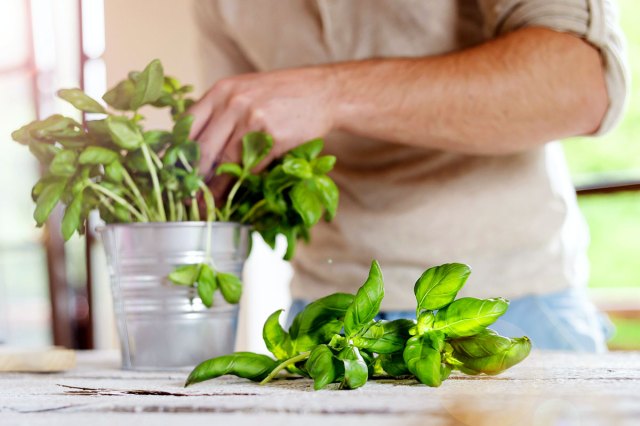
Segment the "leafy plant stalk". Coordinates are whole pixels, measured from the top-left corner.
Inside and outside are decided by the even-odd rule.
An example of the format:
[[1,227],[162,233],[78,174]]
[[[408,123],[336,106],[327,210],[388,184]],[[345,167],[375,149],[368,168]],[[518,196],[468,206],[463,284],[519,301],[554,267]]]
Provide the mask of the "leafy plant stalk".
[[[189,85],[181,85],[174,77],[165,76],[161,61],[153,60],[140,72],[134,71],[105,93],[101,103],[78,89],[63,89],[57,94],[80,111],[103,115],[98,119],[80,123],[69,117],[55,115],[29,123],[12,133],[12,138],[29,149],[41,163],[44,173],[31,192],[35,203],[34,218],[38,226],[44,225],[57,204],[66,206],[61,225],[63,237],[68,240],[74,233],[84,233],[89,212],[96,208],[106,224],[157,221],[220,221],[237,222],[248,225],[273,247],[278,233],[287,237],[286,259],[291,259],[298,239],[307,240],[311,229],[320,219],[330,220],[336,213],[338,198],[337,187],[327,175],[336,160],[331,156],[320,156],[324,143],[318,139],[305,142],[256,172],[258,165],[268,157],[275,143],[270,135],[260,132],[248,132],[242,139],[242,157],[240,162],[222,164],[216,170],[217,175],[226,174],[233,178],[231,192],[217,207],[213,195],[196,167],[201,157],[198,142],[188,139],[194,118],[187,113],[194,101],[186,96],[194,89]],[[197,287],[204,304],[211,305],[214,291],[219,291],[228,302],[236,303],[241,293],[241,283],[237,277],[210,267],[197,269],[191,265],[181,265],[168,278],[177,285],[189,285]],[[174,123],[170,130],[150,130],[144,128],[143,108],[167,108]],[[204,200],[203,214],[197,200]]]
[[[313,379],[316,391],[337,382],[339,389],[353,389],[363,386],[368,380],[381,376],[403,377],[412,376],[425,385],[437,388],[448,378],[452,370],[471,375],[483,374],[492,375],[498,374],[524,360],[532,349],[528,337],[512,338],[501,336],[488,327],[507,310],[508,302],[500,298],[491,299],[455,298],[471,272],[467,265],[455,263],[431,267],[419,278],[414,287],[418,311],[417,319],[380,320],[376,318],[384,295],[382,272],[377,262],[373,260],[367,280],[354,295],[336,293],[312,302],[297,315],[288,331],[284,330],[279,323],[280,310],[273,313],[265,322],[263,336],[266,346],[276,359],[267,358],[263,355],[243,353],[216,358],[203,362],[192,371],[185,385],[227,374],[255,379],[262,376],[262,384],[268,383],[284,370]],[[259,366],[235,364],[230,368],[227,359],[255,359]]]
[[88,186],[96,191],[100,192],[108,197],[112,199],[124,207],[128,210],[141,222],[147,222],[146,218],[139,212],[129,203],[121,197],[107,189],[100,186],[90,181],[89,180]]
[[128,172],[123,168],[123,177],[124,181],[129,187],[133,193],[136,204],[143,214],[147,220],[150,218],[151,214],[150,210],[143,198],[138,187],[133,180]]
[[161,221],[166,221],[166,217],[165,213],[163,200],[155,165],[154,165],[150,155],[148,146],[143,144],[141,148],[145,160],[153,183],[154,192],[156,200],[157,206],[157,212]]

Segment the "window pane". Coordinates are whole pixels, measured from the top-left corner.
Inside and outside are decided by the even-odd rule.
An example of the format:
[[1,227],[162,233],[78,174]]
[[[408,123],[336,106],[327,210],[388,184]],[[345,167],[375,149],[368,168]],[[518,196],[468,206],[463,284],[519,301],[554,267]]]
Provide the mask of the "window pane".
[[25,7],[25,0],[3,0],[0,16],[0,53],[0,70],[6,69],[25,64],[27,60],[28,50],[27,39],[27,19]]
[[38,178],[38,165],[26,147],[11,140],[10,134],[14,130],[34,119],[33,97],[28,75],[0,78],[0,91],[3,95],[0,99],[0,139],[0,193],[2,197],[0,212],[0,241],[6,244],[23,242],[27,240],[34,241],[40,233],[35,229],[32,216],[33,204],[30,195],[31,188]]
[[624,192],[615,194],[582,196],[579,200],[580,206],[589,224],[591,239],[589,253],[591,268],[590,287],[640,287],[640,264],[637,260],[640,249],[640,192]]
[[44,250],[40,241],[43,232],[35,228],[32,213],[34,205],[30,197],[31,188],[38,177],[38,167],[27,148],[11,140],[10,135],[12,131],[34,118],[33,98],[28,75],[13,75],[0,78],[0,114],[3,118],[0,123],[0,341],[5,340],[12,344],[41,345],[50,343],[50,314],[48,300],[46,263]]

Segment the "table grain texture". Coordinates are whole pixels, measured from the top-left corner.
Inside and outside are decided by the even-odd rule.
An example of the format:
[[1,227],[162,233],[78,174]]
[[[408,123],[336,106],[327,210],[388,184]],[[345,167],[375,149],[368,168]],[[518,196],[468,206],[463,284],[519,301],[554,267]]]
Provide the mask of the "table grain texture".
[[118,355],[113,352],[78,352],[78,367],[71,371],[53,374],[0,373],[0,425],[55,426],[59,425],[110,426],[178,425],[182,426],[242,424],[255,426],[272,425],[326,426],[349,425],[375,426],[383,425],[640,425],[640,352],[616,352],[603,355],[533,352],[529,358],[507,372],[495,377],[454,374],[438,388],[429,388],[411,380],[382,379],[368,382],[363,388],[351,391],[324,390],[313,392],[310,379],[281,379],[264,386],[229,376],[183,388],[188,371],[154,372],[120,371]]

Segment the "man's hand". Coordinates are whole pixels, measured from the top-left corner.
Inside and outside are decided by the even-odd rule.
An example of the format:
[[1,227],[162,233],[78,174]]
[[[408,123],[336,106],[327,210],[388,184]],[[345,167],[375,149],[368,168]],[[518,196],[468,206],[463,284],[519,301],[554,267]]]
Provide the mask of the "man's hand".
[[331,67],[321,67],[292,69],[265,73],[246,74],[221,80],[214,85],[189,111],[195,118],[192,128],[190,138],[200,141],[202,152],[200,170],[206,175],[210,173],[214,164],[222,162],[239,161],[241,152],[241,137],[249,131],[264,131],[271,134],[276,142],[270,157],[263,162],[263,166],[267,164],[274,158],[297,145],[314,138],[323,136],[333,128],[333,85],[331,75]]

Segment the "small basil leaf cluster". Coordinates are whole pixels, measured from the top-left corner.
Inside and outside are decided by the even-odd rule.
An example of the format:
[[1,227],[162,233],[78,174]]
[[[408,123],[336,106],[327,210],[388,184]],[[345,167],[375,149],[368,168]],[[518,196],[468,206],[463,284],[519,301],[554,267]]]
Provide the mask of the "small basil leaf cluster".
[[283,157],[272,162],[266,170],[256,175],[251,172],[270,152],[273,145],[272,138],[261,133],[249,133],[243,140],[242,165],[227,163],[218,166],[217,173],[231,175],[236,180],[228,195],[226,204],[220,213],[221,220],[250,223],[255,231],[260,233],[267,244],[274,248],[277,234],[283,234],[287,240],[287,248],[284,258],[289,261],[293,257],[297,240],[301,238],[308,242],[310,229],[323,218],[329,222],[335,215],[338,206],[339,194],[337,186],[327,174],[334,166],[336,158],[330,155],[320,156],[324,144],[321,139],[315,139],[305,143],[287,152]]
[[484,373],[490,375],[501,373],[526,358],[531,350],[531,342],[527,337],[511,338],[500,336],[488,327],[507,311],[509,302],[502,298],[490,299],[455,298],[471,273],[467,265],[455,263],[433,267],[424,272],[415,284],[414,291],[417,301],[416,319],[400,319],[392,321],[376,320],[384,294],[383,279],[379,264],[373,261],[366,281],[355,295],[336,293],[319,299],[309,304],[295,318],[287,333],[278,322],[282,310],[274,312],[266,321],[263,330],[263,338],[274,359],[264,355],[242,352],[208,360],[195,367],[187,379],[185,386],[228,374],[264,383],[270,382],[282,370],[313,379],[316,391],[337,382],[340,389],[353,389],[363,386],[370,378],[390,376],[395,377],[414,377],[423,384],[434,387],[440,386],[453,370],[472,375]]
[[[37,205],[33,215],[38,226],[44,225],[57,203],[66,206],[62,224],[62,235],[67,241],[76,231],[83,234],[87,217],[91,210],[99,210],[101,218],[107,223],[155,222],[201,220],[197,200],[200,196],[211,202],[212,196],[196,168],[200,155],[199,144],[187,138],[194,118],[185,111],[194,102],[185,96],[193,90],[190,85],[183,86],[173,77],[165,76],[161,62],[155,59],[141,72],[131,72],[128,77],[104,94],[103,100],[111,108],[107,108],[78,89],[62,89],[57,95],[85,113],[100,114],[101,118],[89,121],[84,126],[71,118],[57,115],[29,123],[11,134],[14,140],[29,147],[30,151],[39,159],[45,171],[43,176],[32,189],[32,196]],[[142,106],[169,107],[174,123],[172,130],[145,130],[142,125],[144,118],[138,111]],[[213,220],[215,215],[214,203],[207,203],[207,219]]]
[[[174,77],[165,76],[161,61],[154,60],[140,72],[133,72],[103,95],[105,106],[78,89],[61,89],[57,95],[84,113],[97,114],[98,118],[82,124],[71,118],[57,115],[32,122],[11,133],[14,140],[26,146],[41,163],[44,174],[31,190],[35,204],[34,218],[38,227],[44,224],[59,203],[65,207],[61,228],[64,239],[68,240],[75,233],[84,234],[89,213],[97,209],[105,223],[200,221],[234,221],[250,225],[273,247],[277,233],[285,234],[288,242],[287,259],[291,258],[298,238],[308,239],[310,229],[323,214],[326,219],[333,217],[337,208],[338,192],[336,185],[326,174],[335,164],[335,156],[318,156],[323,147],[322,140],[314,140],[291,151],[262,172],[253,174],[252,170],[270,154],[274,141],[267,133],[255,132],[243,136],[242,164],[229,163],[221,166],[216,171],[234,176],[236,181],[222,208],[216,207],[216,201],[197,167],[200,157],[200,146],[188,137],[195,117],[186,113],[194,101],[186,96],[194,89],[189,85],[181,85]],[[228,303],[237,303],[241,294],[241,282],[236,276],[214,270],[207,243],[206,260],[201,264],[180,266],[167,278],[178,285],[196,286],[205,306],[212,306],[214,291],[219,290]],[[144,130],[144,117],[140,112],[141,107],[167,108],[174,124],[170,130]],[[198,200],[205,202],[202,211]]]

